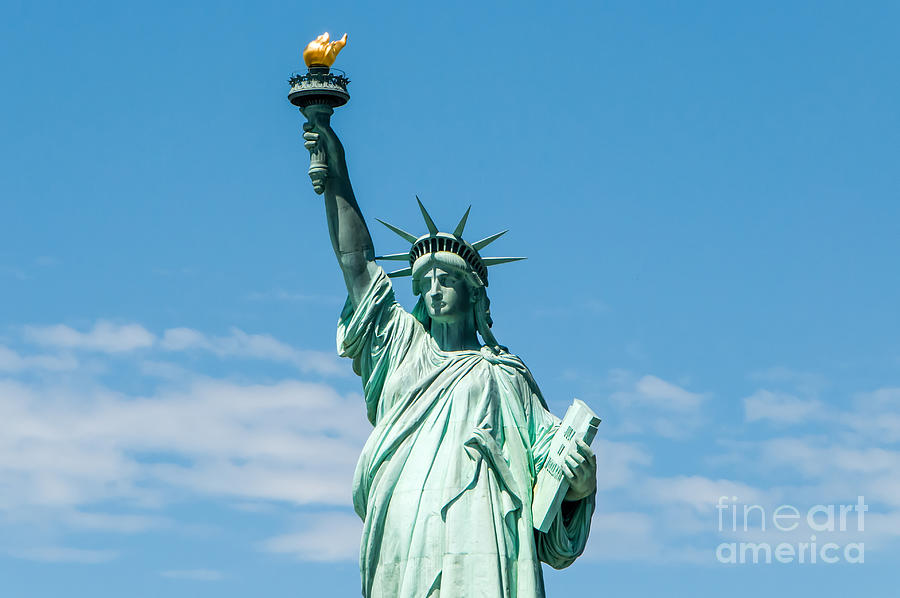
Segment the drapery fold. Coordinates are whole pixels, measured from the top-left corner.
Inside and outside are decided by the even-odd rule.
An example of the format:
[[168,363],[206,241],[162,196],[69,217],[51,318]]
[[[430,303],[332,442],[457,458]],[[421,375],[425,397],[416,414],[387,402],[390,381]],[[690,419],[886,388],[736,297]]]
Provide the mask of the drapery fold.
[[529,371],[517,356],[488,350],[443,352],[415,318],[398,306],[388,279],[381,270],[356,306],[348,300],[339,320],[337,338],[338,354],[353,359],[354,370],[363,380],[368,418],[375,425],[360,457],[354,477],[353,506],[364,522],[360,554],[363,596],[370,598],[462,597],[543,597],[544,593],[540,560],[558,569],[570,565],[584,550],[594,506],[594,496],[566,504],[546,534],[533,530],[531,503],[534,480],[545,460],[549,442],[560,420],[551,414]]

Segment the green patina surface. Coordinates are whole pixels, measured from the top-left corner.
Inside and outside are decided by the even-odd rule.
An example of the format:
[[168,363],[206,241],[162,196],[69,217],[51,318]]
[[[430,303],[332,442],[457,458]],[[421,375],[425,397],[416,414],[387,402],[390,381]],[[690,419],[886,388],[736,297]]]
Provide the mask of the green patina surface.
[[468,211],[453,233],[441,233],[420,203],[429,233],[419,237],[387,225],[413,246],[408,252],[384,256],[387,260],[406,260],[409,265],[393,274],[411,276],[418,303],[410,313],[395,302],[391,279],[376,263],[371,237],[351,187],[343,149],[329,122],[334,109],[323,105],[303,106],[305,138],[315,169],[310,173],[316,193],[323,193],[330,236],[349,293],[337,330],[338,353],[353,360],[353,369],[362,379],[368,416],[374,428],[364,448],[355,473],[352,504],[364,522],[360,556],[363,595],[370,598],[544,597],[541,561],[555,568],[567,567],[583,552],[588,537],[596,487],[596,459],[582,441],[561,462],[569,487],[546,532],[535,531],[532,513],[533,488],[539,472],[549,460],[548,450],[560,420],[550,413],[539,389],[523,362],[494,339],[487,295],[487,266],[521,258],[482,258],[478,251],[500,235],[471,244],[462,239]]

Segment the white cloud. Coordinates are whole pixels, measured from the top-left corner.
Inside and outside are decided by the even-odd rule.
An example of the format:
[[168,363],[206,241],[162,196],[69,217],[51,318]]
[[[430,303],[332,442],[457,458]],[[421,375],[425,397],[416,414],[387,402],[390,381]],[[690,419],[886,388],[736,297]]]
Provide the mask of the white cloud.
[[758,444],[758,452],[755,456],[768,471],[783,470],[798,476],[808,487],[790,489],[794,496],[802,495],[816,502],[854,499],[858,495],[866,495],[870,500],[900,507],[900,452],[874,446],[859,447],[843,445],[828,436],[815,437],[785,437],[762,440]]
[[148,359],[140,362],[139,367],[140,373],[144,376],[174,381],[181,381],[190,379],[193,375],[193,372],[186,368],[171,362],[165,361]]
[[213,350],[213,345],[204,334],[196,330],[183,327],[165,330],[161,342],[161,347],[166,350],[175,351],[182,351],[191,349],[200,348],[207,350]]
[[119,353],[132,351],[138,349],[151,347],[154,343],[156,337],[142,326],[135,324],[118,325],[105,320],[99,320],[89,332],[80,332],[66,325],[38,326],[25,326],[25,333],[26,339],[39,345],[67,349],[76,349],[112,353]]
[[891,444],[900,442],[900,387],[883,387],[870,392],[860,393],[854,396],[854,412],[840,415],[840,419],[856,432],[875,442]]
[[118,552],[107,550],[92,550],[67,547],[50,546],[37,548],[21,549],[8,551],[9,555],[21,559],[42,562],[96,564],[108,562],[118,557]]
[[609,512],[597,511],[592,519],[590,537],[582,559],[625,563],[639,561],[672,564],[711,564],[713,560],[712,551],[699,549],[686,545],[684,538],[673,538],[667,522],[656,513],[650,513],[634,511],[617,511]]
[[69,354],[60,355],[33,355],[23,356],[7,347],[0,345],[0,372],[19,372],[27,370],[72,371],[78,367],[79,361]]
[[854,402],[858,408],[869,411],[874,409],[881,410],[900,410],[900,387],[883,387],[870,392],[857,393],[854,397]]
[[748,422],[766,420],[778,423],[793,424],[825,419],[828,417],[828,410],[820,401],[812,399],[801,399],[789,394],[773,392],[766,390],[758,390],[752,395],[744,399],[745,417]]
[[0,264],[0,275],[6,276],[10,276],[19,280],[27,280],[29,277],[25,272],[18,268],[13,267]]
[[688,391],[678,386],[653,375],[645,375],[634,383],[631,389],[615,392],[611,399],[624,404],[633,404],[652,407],[669,411],[689,412],[696,411],[704,400],[704,395]]
[[635,479],[638,467],[651,465],[652,459],[651,454],[637,444],[612,441],[602,438],[597,438],[591,447],[597,456],[598,468],[598,490],[602,491],[625,487],[632,483]]
[[[99,319],[89,331],[83,332],[62,324],[47,326],[24,326],[24,340],[30,343],[62,351],[87,351],[111,354],[126,354],[140,349],[171,352],[200,351],[207,352],[223,359],[253,359],[289,365],[304,373],[317,373],[330,376],[348,375],[349,367],[332,352],[297,349],[267,334],[249,334],[237,328],[231,328],[228,335],[212,336],[187,327],[169,328],[160,338],[139,324],[117,324]],[[9,348],[0,345],[0,371],[14,372],[29,369],[60,370],[75,370],[80,363],[70,354],[23,356]],[[151,364],[155,361],[150,359],[146,363]]]
[[850,431],[869,442],[892,444],[900,441],[900,388],[892,387],[883,387],[870,392],[857,393],[853,398],[853,405],[851,410],[841,410],[831,407],[816,399],[803,399],[788,393],[765,390],[759,390],[744,400],[746,420],[750,422],[767,420],[782,424],[796,424],[812,421],[820,424],[827,422],[832,426]]
[[628,371],[614,370],[609,373],[612,383],[621,389],[610,394],[610,401],[620,412],[618,432],[626,434],[642,434],[651,433],[665,438],[676,439],[685,439],[703,424],[704,418],[701,408],[708,397],[704,394],[689,391],[679,386],[653,375],[646,375],[636,380]]
[[639,492],[641,497],[646,501],[653,504],[681,504],[689,506],[696,512],[702,514],[711,513],[720,496],[737,497],[744,503],[759,503],[765,501],[765,494],[760,490],[742,482],[724,479],[712,479],[697,475],[681,475],[665,478],[649,477],[645,479]]
[[359,395],[343,396],[324,385],[290,380],[266,385],[245,385],[199,378],[183,388],[162,390],[148,397],[123,396],[101,386],[79,389],[24,384],[0,379],[0,456],[0,511],[42,507],[56,510],[60,524],[141,529],[152,521],[138,518],[116,520],[87,514],[73,515],[70,510],[118,498],[138,509],[187,491],[198,496],[214,495],[290,502],[347,505],[352,472],[362,444],[370,429]]
[[636,385],[636,396],[640,400],[665,409],[670,409],[678,411],[689,411],[697,409],[700,405],[704,398],[702,395],[688,391],[678,386],[651,375],[647,375],[641,378]]
[[301,531],[277,536],[268,539],[261,544],[262,550],[275,553],[288,554],[300,560],[318,562],[357,561],[359,557],[359,549],[362,525],[359,517],[352,513],[341,513],[331,512],[307,517],[306,525]]
[[791,480],[767,489],[770,500],[776,496],[780,502],[807,508],[816,504],[854,504],[860,495],[870,506],[864,534],[840,536],[842,542],[865,540],[868,548],[885,549],[900,540],[900,452],[889,447],[900,440],[900,389],[887,387],[855,395],[850,408],[838,409],[818,399],[802,399],[788,393],[762,390],[745,399],[746,419],[750,421],[774,421],[786,427],[811,421],[816,423],[816,434],[788,435],[782,428],[780,437],[757,438],[734,445],[732,466],[763,476]]
[[171,570],[161,571],[160,576],[171,579],[180,579],[198,581],[219,581],[225,578],[223,573],[219,571],[210,569],[189,569],[185,570]]
[[763,382],[789,386],[799,392],[808,395],[815,394],[828,386],[828,382],[826,378],[819,374],[794,370],[783,366],[775,366],[770,368],[751,373],[749,377],[750,379]]
[[615,561],[656,560],[660,558],[663,543],[656,530],[656,521],[650,514],[639,512],[596,512],[592,519],[591,532],[584,556],[592,560]]
[[[53,527],[56,532],[35,547],[16,551],[16,557],[47,561],[96,563],[116,558],[117,552],[56,546],[71,532],[134,533],[182,528],[161,509],[178,500],[224,500],[246,508],[269,508],[268,517],[276,517],[281,505],[348,507],[353,469],[369,430],[362,396],[338,392],[329,385],[291,379],[255,384],[240,381],[242,360],[263,360],[323,374],[346,373],[350,367],[329,353],[299,350],[268,335],[232,330],[218,337],[190,328],[172,328],[157,336],[137,324],[117,326],[100,321],[88,333],[58,326],[26,329],[27,339],[50,349],[31,355],[0,347],[0,409],[0,534],[6,525]],[[714,505],[719,496],[738,496],[743,503],[825,501],[827,497],[862,493],[895,508],[900,505],[900,456],[882,445],[900,439],[900,389],[885,388],[857,396],[853,409],[816,420],[827,429],[827,436],[760,438],[757,425],[752,437],[732,444],[728,473],[716,475],[702,470],[687,444],[678,445],[688,460],[651,450],[658,437],[683,439],[701,427],[708,396],[654,376],[616,372],[609,432],[645,433],[642,444],[599,438],[594,445],[599,463],[598,509],[587,557],[605,560],[648,560],[658,562],[707,562],[715,525]],[[357,561],[360,523],[353,513],[335,511],[301,517],[299,528],[261,542],[260,549],[309,561]],[[786,426],[819,416],[823,403],[774,390],[761,390],[743,400],[747,421],[778,421]],[[185,351],[196,351],[233,361],[236,379],[213,379],[191,370]],[[121,392],[111,379],[125,359],[135,363],[140,391]],[[897,510],[872,513],[882,538],[897,537]],[[175,579],[203,579],[211,569],[172,569],[159,574]],[[108,366],[102,377],[92,375],[74,356]],[[708,428],[704,448],[734,431]],[[789,473],[791,485],[771,485],[768,473]],[[24,373],[40,369],[37,381]],[[78,367],[78,383],[71,381],[73,368]],[[748,481],[762,471],[762,483]],[[85,358],[78,350],[100,353]]]
[[269,335],[257,334],[248,334],[237,328],[232,328],[228,336],[209,336],[191,328],[173,328],[165,331],[160,344],[161,348],[170,351],[179,351],[200,350],[209,352],[221,358],[247,358],[265,360],[292,365],[304,372],[316,372],[328,375],[337,375],[346,374],[348,369],[335,354],[316,351],[300,350],[280,341]]
[[91,512],[72,511],[61,516],[62,522],[71,529],[81,530],[120,533],[135,533],[168,526],[172,523],[165,517],[150,515],[118,514]]
[[[333,373],[350,369],[333,355],[295,349],[267,335],[251,335],[234,328],[226,337],[209,336],[188,328],[168,330],[160,339],[138,324],[116,325],[101,320],[85,333],[63,325],[23,328],[25,341],[60,351],[56,354],[22,353],[0,345],[0,396],[0,534],[37,526],[50,532],[51,546],[16,551],[18,558],[96,563],[114,557],[110,552],[55,547],[55,540],[73,532],[136,533],[165,528],[182,530],[159,510],[174,501],[220,497],[271,503],[349,505],[353,470],[363,442],[372,428],[366,420],[364,402],[359,394],[342,395],[328,385],[289,379],[259,385],[209,378],[178,364],[155,359],[159,351],[202,350],[222,358],[233,358],[239,371],[241,360],[258,359],[290,364],[300,370]],[[140,394],[119,392],[114,385],[115,371],[129,366],[130,359],[142,377],[126,387],[150,389]],[[99,353],[83,365],[73,356],[79,350]],[[38,368],[42,372],[38,378],[24,375]]]

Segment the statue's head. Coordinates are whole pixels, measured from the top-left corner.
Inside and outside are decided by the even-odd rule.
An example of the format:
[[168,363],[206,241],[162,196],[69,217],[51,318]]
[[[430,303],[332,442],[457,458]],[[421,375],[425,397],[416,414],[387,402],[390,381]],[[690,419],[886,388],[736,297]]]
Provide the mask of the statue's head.
[[413,291],[419,298],[412,312],[413,316],[430,332],[434,323],[452,326],[464,326],[477,331],[485,344],[496,350],[501,348],[491,330],[492,322],[490,311],[490,303],[483,280],[467,261],[457,254],[449,251],[437,251],[423,254],[414,261],[412,267]]
[[470,267],[461,257],[451,252],[442,251],[423,255],[412,266],[413,287],[424,304],[425,311],[432,321],[445,324],[452,324],[464,321],[474,316],[473,309],[480,295],[484,293],[484,287],[479,285]]
[[462,235],[469,213],[468,209],[452,234],[440,232],[420,201],[419,205],[430,233],[418,238],[381,220],[386,226],[412,244],[409,252],[383,256],[375,259],[384,260],[405,260],[410,266],[390,273],[391,277],[412,276],[412,290],[419,298],[413,314],[428,331],[433,322],[450,325],[472,322],[485,343],[493,348],[500,347],[490,329],[492,323],[486,290],[488,279],[487,266],[519,260],[525,258],[481,258],[479,251],[505,233],[501,232],[471,244],[462,239]]

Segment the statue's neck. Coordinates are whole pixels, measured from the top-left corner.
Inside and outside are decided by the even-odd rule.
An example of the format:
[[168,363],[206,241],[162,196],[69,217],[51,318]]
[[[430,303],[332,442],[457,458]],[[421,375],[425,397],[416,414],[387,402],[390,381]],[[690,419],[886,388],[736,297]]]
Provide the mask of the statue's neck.
[[474,319],[471,315],[465,321],[450,323],[439,323],[432,320],[430,333],[436,342],[439,348],[445,351],[478,350],[482,347],[477,338]]

